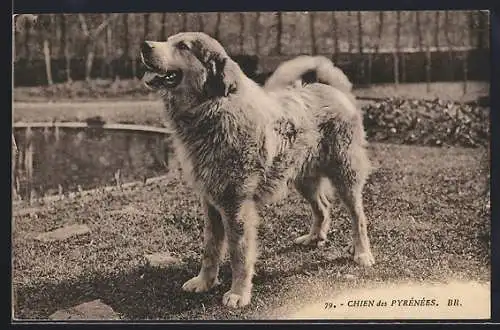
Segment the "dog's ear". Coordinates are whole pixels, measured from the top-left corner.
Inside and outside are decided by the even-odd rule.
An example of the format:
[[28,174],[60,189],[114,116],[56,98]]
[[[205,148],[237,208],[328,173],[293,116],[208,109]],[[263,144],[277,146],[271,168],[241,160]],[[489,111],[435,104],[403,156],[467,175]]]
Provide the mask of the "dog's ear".
[[208,97],[214,97],[227,96],[237,90],[237,82],[241,73],[239,66],[234,61],[230,59],[221,45],[215,40],[210,40],[210,41],[198,39],[191,42],[191,50],[196,57],[202,62],[207,70],[207,77],[204,86],[204,90]]
[[237,64],[227,57],[213,57],[207,61],[206,65],[208,73],[206,82],[205,83],[205,89],[207,96],[212,97],[227,96],[230,94],[235,92],[237,88],[238,70]]

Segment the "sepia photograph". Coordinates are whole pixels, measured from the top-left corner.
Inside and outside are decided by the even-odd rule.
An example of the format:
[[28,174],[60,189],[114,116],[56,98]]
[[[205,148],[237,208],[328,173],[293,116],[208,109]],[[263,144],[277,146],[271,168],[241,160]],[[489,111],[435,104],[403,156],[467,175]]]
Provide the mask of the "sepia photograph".
[[482,10],[450,11],[319,11],[60,13],[16,14],[12,16],[12,120],[11,317],[13,321],[132,321],[341,320],[491,320],[490,101],[490,12]]

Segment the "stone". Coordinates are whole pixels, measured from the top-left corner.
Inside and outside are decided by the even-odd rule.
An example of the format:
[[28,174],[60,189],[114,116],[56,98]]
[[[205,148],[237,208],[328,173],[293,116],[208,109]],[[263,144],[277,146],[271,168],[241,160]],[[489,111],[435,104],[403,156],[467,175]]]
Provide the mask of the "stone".
[[101,302],[99,299],[92,301],[88,302],[63,310],[59,310],[49,316],[49,319],[54,320],[116,320],[120,319],[119,315],[109,306]]
[[150,266],[163,268],[180,263],[179,259],[171,256],[168,252],[161,252],[157,253],[144,255],[147,261]]
[[39,234],[34,239],[45,242],[62,241],[75,236],[79,236],[84,235],[90,233],[90,228],[85,225],[69,225],[55,230]]

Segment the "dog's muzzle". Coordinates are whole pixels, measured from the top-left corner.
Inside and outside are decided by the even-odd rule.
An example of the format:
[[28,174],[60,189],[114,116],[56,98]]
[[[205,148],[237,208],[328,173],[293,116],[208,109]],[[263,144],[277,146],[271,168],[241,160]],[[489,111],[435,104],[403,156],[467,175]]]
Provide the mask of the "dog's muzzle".
[[163,87],[173,88],[180,84],[183,75],[181,70],[171,70],[162,68],[158,63],[162,63],[154,58],[158,56],[155,52],[155,46],[153,42],[145,41],[141,46],[141,60],[146,69],[146,72],[143,77],[143,80],[146,85],[151,88],[156,89]]

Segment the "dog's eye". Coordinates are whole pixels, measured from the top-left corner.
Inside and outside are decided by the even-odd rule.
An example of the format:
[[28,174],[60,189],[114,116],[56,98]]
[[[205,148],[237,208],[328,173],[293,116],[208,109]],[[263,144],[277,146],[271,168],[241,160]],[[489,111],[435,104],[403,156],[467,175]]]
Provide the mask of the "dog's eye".
[[188,45],[184,42],[178,42],[176,45],[176,47],[180,50],[188,50],[190,49]]

